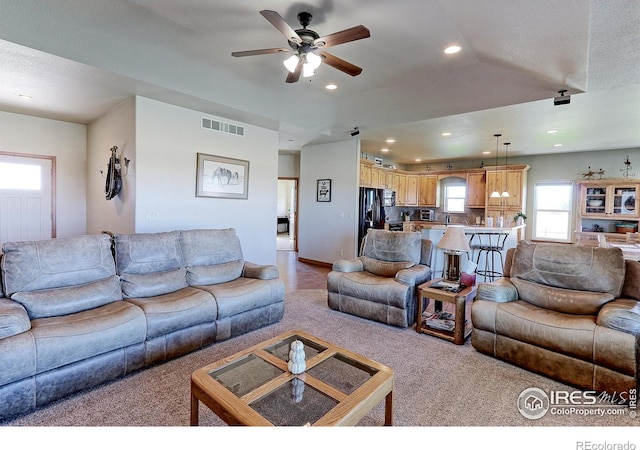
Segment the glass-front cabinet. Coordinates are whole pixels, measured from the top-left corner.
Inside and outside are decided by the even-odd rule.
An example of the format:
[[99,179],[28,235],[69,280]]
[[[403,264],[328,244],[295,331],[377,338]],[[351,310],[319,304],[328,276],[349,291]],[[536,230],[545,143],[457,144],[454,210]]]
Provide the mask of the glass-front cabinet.
[[599,234],[604,235],[607,240],[625,240],[627,232],[633,232],[638,231],[638,224],[640,220],[640,215],[637,205],[637,196],[640,191],[640,180],[621,180],[587,180],[578,182],[576,233],[576,243],[586,245],[592,244],[596,241]]

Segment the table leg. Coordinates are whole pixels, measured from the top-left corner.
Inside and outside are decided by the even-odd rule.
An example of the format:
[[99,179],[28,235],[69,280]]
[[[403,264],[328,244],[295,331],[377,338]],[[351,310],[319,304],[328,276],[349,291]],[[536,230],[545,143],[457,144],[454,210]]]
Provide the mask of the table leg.
[[197,397],[192,393],[191,396],[190,422],[190,426],[198,426],[199,424],[199,402]]
[[386,395],[385,400],[385,426],[392,426],[393,424],[393,414],[392,395],[392,391]]
[[466,316],[466,297],[462,296],[457,296],[455,303],[455,314],[454,333],[453,340],[454,344],[460,345],[464,344],[464,339]]

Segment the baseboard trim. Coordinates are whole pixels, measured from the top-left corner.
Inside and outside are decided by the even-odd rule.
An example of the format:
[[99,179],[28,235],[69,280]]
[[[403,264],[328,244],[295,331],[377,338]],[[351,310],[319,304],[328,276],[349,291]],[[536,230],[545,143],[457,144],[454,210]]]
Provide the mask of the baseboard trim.
[[332,268],[332,263],[330,263],[319,261],[304,258],[298,257],[298,261],[304,263],[320,266],[325,267]]

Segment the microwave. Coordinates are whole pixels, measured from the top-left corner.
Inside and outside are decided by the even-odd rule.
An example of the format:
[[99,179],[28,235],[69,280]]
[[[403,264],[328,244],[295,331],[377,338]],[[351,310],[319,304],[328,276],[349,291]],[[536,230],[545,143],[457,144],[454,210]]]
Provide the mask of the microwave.
[[433,222],[435,219],[435,211],[432,209],[421,209],[420,212],[420,220],[423,221]]
[[383,192],[383,206],[395,206],[396,202],[396,195],[395,191],[388,189],[384,189]]

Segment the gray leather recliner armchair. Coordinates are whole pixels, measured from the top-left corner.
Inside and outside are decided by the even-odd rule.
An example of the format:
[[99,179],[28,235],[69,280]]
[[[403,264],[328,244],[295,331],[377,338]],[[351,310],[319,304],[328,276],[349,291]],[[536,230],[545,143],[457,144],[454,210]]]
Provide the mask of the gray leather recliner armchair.
[[420,232],[394,232],[383,230],[369,229],[363,241],[359,257],[348,260],[338,260],[334,262],[332,269],[327,278],[328,304],[330,308],[357,316],[400,327],[408,327],[415,323],[417,302],[417,286],[431,279],[432,272],[430,268],[432,245],[431,240],[423,240]]

